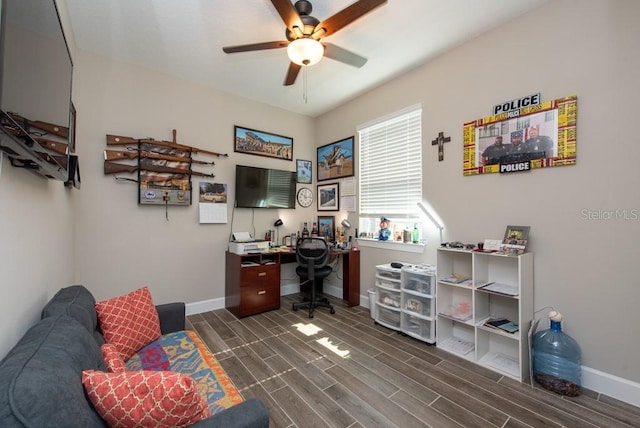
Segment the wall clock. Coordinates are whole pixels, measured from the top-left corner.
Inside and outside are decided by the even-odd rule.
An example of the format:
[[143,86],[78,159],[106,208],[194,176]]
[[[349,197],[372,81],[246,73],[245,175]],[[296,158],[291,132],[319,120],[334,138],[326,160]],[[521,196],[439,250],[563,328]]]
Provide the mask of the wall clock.
[[313,193],[310,189],[306,187],[302,187],[297,193],[297,200],[299,205],[303,207],[308,207],[312,205],[313,201]]

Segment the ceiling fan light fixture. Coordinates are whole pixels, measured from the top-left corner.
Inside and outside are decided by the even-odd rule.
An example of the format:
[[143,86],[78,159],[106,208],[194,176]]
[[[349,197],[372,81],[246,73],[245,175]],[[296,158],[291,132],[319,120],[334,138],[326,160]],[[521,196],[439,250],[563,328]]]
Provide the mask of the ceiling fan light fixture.
[[294,63],[303,66],[309,66],[318,63],[322,57],[324,52],[324,47],[319,41],[306,37],[291,41],[287,48],[287,53],[290,60]]

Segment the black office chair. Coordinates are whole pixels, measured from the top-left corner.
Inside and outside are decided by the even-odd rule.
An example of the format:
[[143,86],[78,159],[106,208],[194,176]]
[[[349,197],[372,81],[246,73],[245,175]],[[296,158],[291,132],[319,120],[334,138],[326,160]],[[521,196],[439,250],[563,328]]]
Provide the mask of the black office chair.
[[322,279],[328,276],[332,273],[332,268],[327,263],[329,256],[329,248],[327,243],[324,239],[315,237],[305,237],[298,240],[296,244],[296,256],[298,264],[296,271],[297,275],[301,277],[301,286],[304,282],[310,282],[311,292],[309,300],[293,304],[292,308],[295,312],[300,308],[309,308],[309,318],[313,318],[313,313],[316,307],[325,307],[330,309],[330,313],[334,314],[335,310],[327,298],[317,298],[316,295],[317,282],[322,283]]

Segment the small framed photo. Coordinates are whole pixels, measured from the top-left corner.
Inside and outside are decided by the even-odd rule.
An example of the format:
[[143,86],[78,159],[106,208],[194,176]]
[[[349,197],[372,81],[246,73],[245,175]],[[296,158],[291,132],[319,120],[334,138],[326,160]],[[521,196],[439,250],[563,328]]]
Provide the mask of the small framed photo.
[[513,255],[524,254],[528,238],[530,227],[528,226],[507,226],[502,244],[502,252]]
[[293,160],[293,138],[251,129],[238,126],[234,126],[234,151],[242,153],[269,157],[287,160]]
[[335,216],[318,216],[318,222],[319,236],[324,237],[327,242],[335,242],[335,233],[334,235],[335,227]]
[[355,172],[354,137],[352,136],[317,148],[317,177],[318,181],[330,180],[345,177],[354,176]]
[[336,183],[317,185],[317,211],[339,211],[339,185],[336,181]]
[[297,183],[301,183],[308,184],[312,183],[312,161],[306,160],[296,159],[296,179]]

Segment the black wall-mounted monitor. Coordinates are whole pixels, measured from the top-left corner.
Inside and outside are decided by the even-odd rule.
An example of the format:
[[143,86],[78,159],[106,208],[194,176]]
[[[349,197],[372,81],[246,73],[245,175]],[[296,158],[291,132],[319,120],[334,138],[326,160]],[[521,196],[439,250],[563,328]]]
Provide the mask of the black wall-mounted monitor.
[[[68,181],[70,167],[77,168],[77,162],[69,162],[69,147],[73,148],[74,139],[71,96],[73,64],[63,31],[55,0],[0,0],[1,15],[0,32],[0,150],[4,151],[13,166],[26,168],[40,175],[57,180]],[[55,124],[58,133],[32,124]]]
[[236,174],[235,205],[239,208],[261,208],[284,209],[291,209],[295,208],[296,182],[295,176],[295,172],[273,169],[269,169],[239,165],[236,165]]

